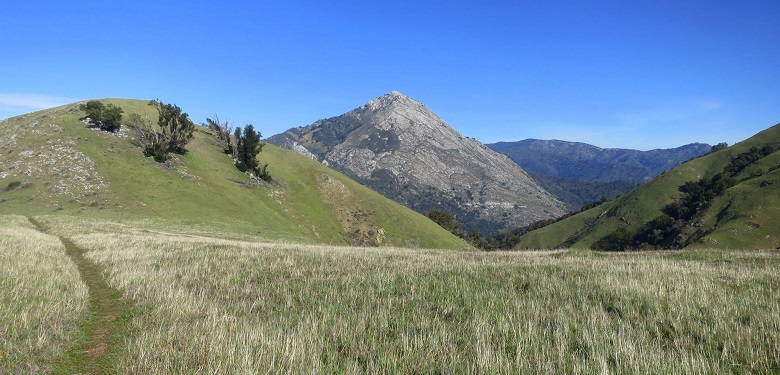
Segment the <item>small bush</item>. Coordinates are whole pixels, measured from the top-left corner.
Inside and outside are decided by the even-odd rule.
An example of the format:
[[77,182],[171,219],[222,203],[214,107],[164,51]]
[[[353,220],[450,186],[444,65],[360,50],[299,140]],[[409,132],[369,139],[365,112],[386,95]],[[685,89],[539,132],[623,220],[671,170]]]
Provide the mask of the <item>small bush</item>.
[[235,147],[234,143],[231,139],[231,134],[233,133],[233,129],[227,121],[223,122],[219,119],[218,115],[215,114],[214,119],[208,118],[206,120],[207,126],[214,132],[221,147],[226,154],[233,155]]
[[15,189],[22,185],[20,181],[13,181],[9,183],[8,182],[6,189],[4,190],[9,191],[10,191]]
[[141,118],[138,114],[131,114],[127,123],[133,134],[133,142],[138,146],[143,148],[144,156],[153,157],[156,162],[163,163],[169,159],[167,143],[161,133],[155,130],[150,120]]

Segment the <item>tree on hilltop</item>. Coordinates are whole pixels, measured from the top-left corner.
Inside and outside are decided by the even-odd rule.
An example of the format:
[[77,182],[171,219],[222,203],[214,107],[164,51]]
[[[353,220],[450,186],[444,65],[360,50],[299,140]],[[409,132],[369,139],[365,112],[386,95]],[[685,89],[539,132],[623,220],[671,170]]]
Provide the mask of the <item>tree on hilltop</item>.
[[149,119],[143,119],[137,114],[131,115],[128,124],[134,132],[134,141],[144,149],[144,155],[153,157],[158,162],[166,162],[170,157],[170,153],[184,154],[186,145],[193,137],[195,125],[179,107],[173,104],[166,104],[156,100],[152,100],[148,104],[155,107],[158,112],[158,121],[155,127]]
[[148,103],[157,109],[159,115],[158,120],[158,125],[167,143],[167,151],[182,154],[186,152],[185,146],[193,137],[195,125],[189,118],[187,113],[182,112],[181,108],[174,104],[166,104],[157,100],[153,100]]
[[80,109],[86,112],[87,116],[94,125],[104,131],[115,132],[120,129],[121,125],[123,110],[121,107],[111,104],[105,104],[98,100],[91,100],[86,103],[81,105]]

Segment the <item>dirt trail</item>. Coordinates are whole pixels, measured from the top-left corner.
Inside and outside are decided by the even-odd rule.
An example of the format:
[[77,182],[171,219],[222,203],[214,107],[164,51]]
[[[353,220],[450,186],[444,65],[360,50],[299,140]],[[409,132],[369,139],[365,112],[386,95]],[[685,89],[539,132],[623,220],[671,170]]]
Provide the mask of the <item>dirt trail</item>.
[[[125,299],[119,291],[108,284],[102,271],[97,265],[85,256],[86,250],[80,248],[70,240],[62,236],[58,236],[65,247],[67,254],[76,265],[82,280],[87,286],[89,291],[89,312],[83,319],[81,323],[81,332],[78,339],[55,365],[54,374],[112,374],[117,372],[115,361],[118,353],[122,350],[126,330],[132,314],[133,302]],[[40,231],[46,233],[47,229],[39,222],[32,218],[27,219]]]

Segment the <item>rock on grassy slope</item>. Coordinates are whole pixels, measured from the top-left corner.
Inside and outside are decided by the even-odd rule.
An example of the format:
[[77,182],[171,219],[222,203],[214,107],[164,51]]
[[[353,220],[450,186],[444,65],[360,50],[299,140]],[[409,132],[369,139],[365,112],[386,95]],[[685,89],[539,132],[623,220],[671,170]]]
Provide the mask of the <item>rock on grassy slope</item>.
[[[679,187],[687,182],[711,178],[725,169],[735,155],[748,152],[753,146],[760,149],[766,145],[780,145],[780,125],[775,125],[738,144],[687,162],[663,174],[652,181],[614,200],[541,229],[528,233],[521,238],[518,248],[546,248],[569,247],[584,248],[591,247],[596,241],[622,228],[632,232],[660,215],[662,208],[680,198]],[[714,199],[683,231],[694,235],[689,247],[740,249],[763,249],[780,247],[780,189],[780,152],[774,152],[754,162],[733,177],[736,183]]]
[[[466,244],[420,214],[387,199],[341,174],[303,156],[271,145],[266,146],[259,157],[279,183],[248,188],[250,179],[235,168],[206,128],[198,127],[186,153],[165,166],[143,156],[142,150],[132,144],[128,130],[109,133],[89,128],[80,118],[85,116],[76,103],[0,121],[0,214],[43,215],[74,215],[116,220],[158,220],[177,225],[214,227],[232,236],[253,236],[265,239],[315,243],[452,248],[466,248]],[[126,119],[133,112],[152,119],[156,114],[146,101],[111,99],[104,101],[123,107]]]

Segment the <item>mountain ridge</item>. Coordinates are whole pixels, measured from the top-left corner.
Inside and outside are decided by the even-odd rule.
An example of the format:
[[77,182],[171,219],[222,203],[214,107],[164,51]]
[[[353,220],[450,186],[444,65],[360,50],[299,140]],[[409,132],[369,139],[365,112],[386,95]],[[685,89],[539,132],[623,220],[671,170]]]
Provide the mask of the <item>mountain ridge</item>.
[[[560,178],[577,179],[594,182],[607,182],[619,180],[627,180],[637,182],[646,182],[662,172],[709,151],[712,146],[701,143],[693,143],[673,148],[643,151],[619,148],[603,148],[585,143],[556,140],[528,139],[514,142],[497,142],[486,145],[491,148],[507,155],[521,165],[530,173]],[[545,160],[544,164],[538,161]]]

